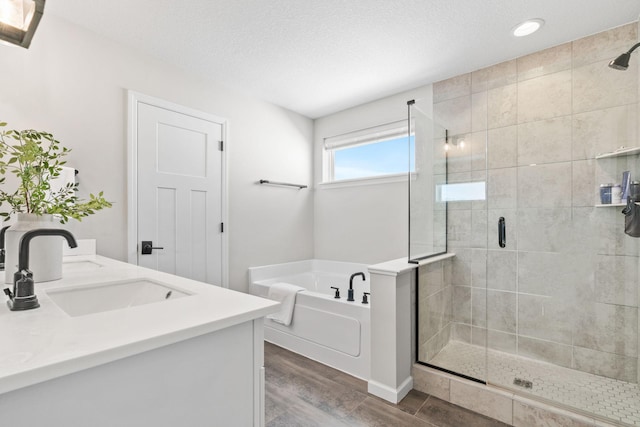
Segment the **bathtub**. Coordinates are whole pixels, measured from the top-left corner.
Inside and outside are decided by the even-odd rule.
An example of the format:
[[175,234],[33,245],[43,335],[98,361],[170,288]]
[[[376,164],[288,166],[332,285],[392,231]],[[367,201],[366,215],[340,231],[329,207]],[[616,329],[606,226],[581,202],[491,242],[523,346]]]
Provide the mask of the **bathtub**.
[[[369,275],[366,264],[348,263],[313,259],[289,263],[249,268],[250,293],[266,298],[271,284],[279,282],[289,283],[304,287],[306,291],[298,292],[291,325],[287,326],[265,319],[265,340],[362,379],[368,381],[370,369],[370,315],[369,304],[362,304],[363,292],[369,292]],[[357,272],[365,272],[365,282],[359,277],[353,279],[355,302],[347,302],[350,275]],[[332,286],[340,289],[341,299],[335,299]]]

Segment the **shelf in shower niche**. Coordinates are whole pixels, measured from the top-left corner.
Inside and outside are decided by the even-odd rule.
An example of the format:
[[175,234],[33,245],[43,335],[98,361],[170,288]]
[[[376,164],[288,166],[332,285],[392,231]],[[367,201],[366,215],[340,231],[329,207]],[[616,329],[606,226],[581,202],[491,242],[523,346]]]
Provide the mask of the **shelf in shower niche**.
[[626,205],[626,203],[622,204],[597,204],[594,206],[598,208],[603,207],[625,207]]
[[612,152],[604,153],[600,154],[595,157],[596,159],[600,159],[616,157],[629,156],[637,154],[640,154],[640,147],[622,147]]

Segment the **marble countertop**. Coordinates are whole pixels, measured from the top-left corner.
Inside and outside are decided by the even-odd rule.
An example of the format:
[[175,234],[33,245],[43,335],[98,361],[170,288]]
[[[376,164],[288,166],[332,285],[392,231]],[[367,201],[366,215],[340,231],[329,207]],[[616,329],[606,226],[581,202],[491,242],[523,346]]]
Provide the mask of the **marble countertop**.
[[[11,312],[4,302],[0,305],[0,394],[140,353],[256,319],[277,311],[279,303],[265,299],[144,268],[95,255],[66,257],[62,280],[35,284],[35,291],[41,306],[37,309],[19,312]],[[192,295],[166,301],[75,317],[69,316],[47,296],[48,290],[132,279],[148,279],[160,282]]]

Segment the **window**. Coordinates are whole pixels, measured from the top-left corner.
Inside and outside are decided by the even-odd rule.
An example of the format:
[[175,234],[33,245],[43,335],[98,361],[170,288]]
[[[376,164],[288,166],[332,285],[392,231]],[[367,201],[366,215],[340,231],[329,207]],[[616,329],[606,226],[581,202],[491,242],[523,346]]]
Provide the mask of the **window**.
[[326,138],[324,142],[325,154],[325,182],[332,182],[404,174],[415,171],[414,142],[414,136],[408,137],[406,121],[400,121],[333,137]]
[[448,184],[440,184],[436,186],[437,192],[436,201],[440,202],[463,201],[467,201],[486,200],[486,181],[480,181],[478,182],[471,182]]

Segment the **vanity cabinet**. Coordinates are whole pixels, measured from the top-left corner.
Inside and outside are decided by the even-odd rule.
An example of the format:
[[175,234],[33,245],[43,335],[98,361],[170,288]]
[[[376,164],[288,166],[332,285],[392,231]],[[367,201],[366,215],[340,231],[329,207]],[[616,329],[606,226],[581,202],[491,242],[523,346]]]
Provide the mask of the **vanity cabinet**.
[[[97,256],[73,260],[73,266],[92,265],[92,269],[68,268],[62,280],[39,283],[36,290],[41,307],[17,313],[0,306],[0,426],[27,427],[57,426],[72,427],[159,427],[264,426],[264,316],[276,311],[280,305],[273,301]],[[75,292],[116,287],[119,292],[131,293],[130,284],[149,281],[183,293],[182,297],[158,301],[99,311],[82,312],[66,311],[51,297],[66,292]],[[92,295],[104,301],[107,294]]]
[[264,384],[262,327],[263,319],[244,323],[77,372],[0,395],[1,425],[20,427],[53,426],[78,427],[108,427],[119,426],[152,427],[259,426],[264,425]]

